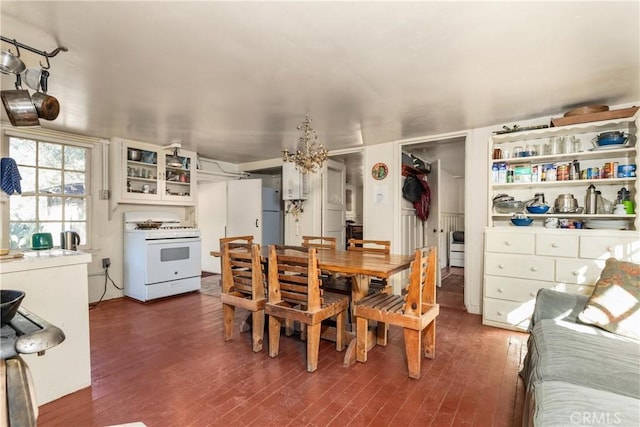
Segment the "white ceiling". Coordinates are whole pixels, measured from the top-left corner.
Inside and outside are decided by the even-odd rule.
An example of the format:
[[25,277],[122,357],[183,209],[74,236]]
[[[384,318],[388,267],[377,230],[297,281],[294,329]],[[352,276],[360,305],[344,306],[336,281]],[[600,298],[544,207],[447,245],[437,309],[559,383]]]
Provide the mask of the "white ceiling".
[[[282,147],[292,148],[300,135],[296,128],[308,112],[321,139],[331,149],[354,147],[504,123],[553,114],[587,103],[621,104],[640,100],[640,2],[607,2],[171,2],[167,1],[115,2],[2,1],[1,6],[1,35],[49,52],[61,44],[70,50],[51,59],[49,93],[59,99],[62,113],[54,122],[43,122],[44,127],[101,137],[114,136],[165,145],[176,139],[203,156],[231,162],[245,162],[279,157]],[[13,77],[2,75],[2,89],[12,89]],[[24,54],[28,66],[37,66],[38,58]]]

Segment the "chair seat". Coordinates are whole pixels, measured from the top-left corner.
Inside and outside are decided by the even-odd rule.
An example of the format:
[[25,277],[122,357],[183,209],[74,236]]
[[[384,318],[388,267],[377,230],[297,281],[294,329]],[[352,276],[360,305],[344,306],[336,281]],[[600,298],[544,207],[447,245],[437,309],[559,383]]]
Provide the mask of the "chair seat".
[[301,322],[305,324],[312,325],[319,323],[323,320],[335,315],[346,310],[349,304],[349,300],[348,296],[327,292],[323,293],[324,302],[319,310],[313,311],[303,311],[296,307],[292,307],[290,303],[283,301],[272,303],[267,302],[265,306],[266,313],[269,315],[286,318]]
[[403,296],[383,293],[378,293],[370,295],[355,303],[354,308],[354,315],[357,317],[364,317],[371,320],[397,325],[406,328],[418,330],[422,330],[432,321],[436,318],[439,313],[439,305],[422,303],[422,314],[418,316],[409,315],[405,314],[405,301]]

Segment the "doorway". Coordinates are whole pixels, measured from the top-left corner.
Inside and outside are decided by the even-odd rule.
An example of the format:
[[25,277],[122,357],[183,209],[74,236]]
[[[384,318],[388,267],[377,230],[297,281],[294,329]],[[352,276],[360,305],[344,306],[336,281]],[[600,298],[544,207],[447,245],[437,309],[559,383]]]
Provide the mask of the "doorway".
[[364,152],[360,149],[330,155],[330,159],[344,164],[345,184],[344,188],[345,230],[345,249],[346,247],[346,242],[350,237],[355,238],[363,238],[363,232],[363,170]]
[[438,260],[439,264],[437,285],[438,301],[442,306],[465,310],[464,297],[465,280],[464,269],[465,189],[465,151],[466,135],[456,135],[400,145],[405,164],[410,159],[416,158],[430,165],[431,172],[425,176],[430,189],[431,199],[429,217],[425,222],[416,219],[412,204],[403,199],[401,209],[402,237],[407,244],[437,246],[439,255]]

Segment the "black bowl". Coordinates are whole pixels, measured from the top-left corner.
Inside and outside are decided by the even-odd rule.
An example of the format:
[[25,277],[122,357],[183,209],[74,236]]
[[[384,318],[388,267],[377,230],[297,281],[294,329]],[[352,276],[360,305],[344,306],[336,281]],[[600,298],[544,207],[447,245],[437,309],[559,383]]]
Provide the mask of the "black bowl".
[[1,324],[5,324],[10,322],[16,314],[19,307],[25,295],[24,291],[14,290],[0,290],[0,300]]

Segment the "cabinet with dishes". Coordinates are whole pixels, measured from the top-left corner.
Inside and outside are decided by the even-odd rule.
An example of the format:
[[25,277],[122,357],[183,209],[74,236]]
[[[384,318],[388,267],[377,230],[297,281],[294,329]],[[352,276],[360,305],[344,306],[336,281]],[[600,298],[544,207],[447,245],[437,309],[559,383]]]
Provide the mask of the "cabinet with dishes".
[[111,186],[116,203],[164,204],[169,205],[189,206],[195,204],[196,168],[195,169],[196,153],[174,147],[164,148],[154,145],[120,139],[115,139],[110,142],[113,162],[111,177]]
[[489,211],[489,227],[525,226],[555,228],[577,228],[614,229],[635,231],[639,229],[637,210],[639,204],[637,167],[639,156],[637,144],[639,120],[637,111],[632,117],[497,135],[492,136],[490,142]]
[[624,260],[640,262],[639,181],[636,168],[640,157],[637,142],[640,119],[637,110],[630,117],[495,135],[490,138],[489,219],[484,241],[483,324],[509,329],[527,330],[539,288],[549,288],[564,292],[590,295],[606,259],[611,256]]

